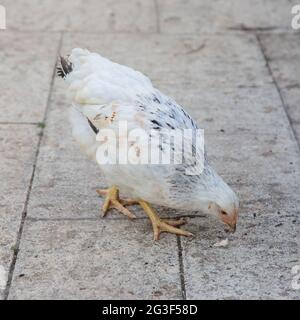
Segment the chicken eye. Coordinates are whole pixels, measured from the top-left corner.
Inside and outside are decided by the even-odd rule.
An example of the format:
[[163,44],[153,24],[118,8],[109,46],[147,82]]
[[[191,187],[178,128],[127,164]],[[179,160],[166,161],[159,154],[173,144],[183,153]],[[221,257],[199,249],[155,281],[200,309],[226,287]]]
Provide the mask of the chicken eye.
[[227,213],[226,212],[222,210],[221,213],[223,215],[227,215]]

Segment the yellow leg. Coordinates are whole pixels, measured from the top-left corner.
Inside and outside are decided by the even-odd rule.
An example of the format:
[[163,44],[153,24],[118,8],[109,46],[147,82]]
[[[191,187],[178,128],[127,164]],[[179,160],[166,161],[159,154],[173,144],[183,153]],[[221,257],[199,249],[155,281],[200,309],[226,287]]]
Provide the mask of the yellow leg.
[[154,240],[159,240],[160,234],[163,232],[167,232],[175,234],[190,237],[188,236],[193,236],[193,234],[187,231],[176,228],[176,226],[179,226],[185,223],[185,219],[173,220],[161,220],[157,214],[150,206],[146,201],[140,200],[139,203],[150,218],[152,224],[154,235]]
[[126,216],[131,219],[135,219],[137,217],[124,206],[127,205],[137,204],[139,202],[130,199],[126,200],[121,200],[119,197],[119,190],[114,186],[110,187],[112,188],[106,189],[98,189],[96,190],[99,195],[105,196],[105,200],[102,209],[102,216],[105,217],[107,213],[110,208],[113,208],[117,210]]

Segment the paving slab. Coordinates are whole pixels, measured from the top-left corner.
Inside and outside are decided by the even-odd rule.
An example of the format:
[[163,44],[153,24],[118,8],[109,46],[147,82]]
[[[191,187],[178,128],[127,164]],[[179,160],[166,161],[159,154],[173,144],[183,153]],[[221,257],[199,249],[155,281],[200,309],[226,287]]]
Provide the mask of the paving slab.
[[[257,200],[280,202],[285,203],[287,198],[292,198],[294,202],[300,204],[299,188],[300,168],[299,156],[297,148],[293,140],[289,140],[289,134],[279,136],[278,134],[270,135],[253,135],[247,134],[227,135],[219,135],[205,136],[212,165],[238,193],[242,202],[248,203]],[[291,203],[286,203],[287,206]]]
[[25,226],[23,237],[10,291],[9,299],[181,299],[181,292],[176,237],[162,237],[161,242],[153,242],[151,229],[148,221],[142,220],[130,221],[126,220],[84,221],[28,221]]
[[[179,82],[186,87],[193,85],[216,88],[224,87],[228,89],[234,86],[258,86],[271,81],[267,70],[261,69],[264,64],[261,52],[257,45],[257,40],[255,36],[250,34],[202,35],[170,35],[150,34],[146,36],[141,34],[118,34],[90,35],[75,33],[66,33],[61,53],[67,54],[75,47],[80,47],[95,51],[121,64],[125,64],[138,70],[149,76],[154,83],[166,83],[170,84]],[[259,71],[261,77],[256,77]]]
[[[2,124],[0,127],[0,174],[1,178],[0,189],[0,216],[1,220],[0,227],[0,267],[7,277],[10,265],[13,255],[22,214],[32,172],[36,150],[39,130],[36,126],[30,125],[6,125]],[[0,300],[3,296],[4,292],[4,287],[1,280],[0,295]]]
[[46,106],[53,69],[56,62],[56,57],[59,43],[60,35],[56,34],[28,33],[5,30],[1,30],[0,37],[0,46],[1,68],[0,78],[1,86],[1,94],[0,107],[1,109],[0,122],[37,122],[42,121]]
[[[285,116],[279,96],[273,85],[269,83],[270,79],[266,78],[266,82],[259,85],[250,86],[235,85],[233,81],[231,88],[229,83],[215,87],[206,87],[205,77],[203,74],[200,82],[191,80],[189,85],[183,83],[179,80],[162,83],[158,80],[158,86],[164,92],[166,92],[183,106],[188,109],[190,113],[197,122],[199,126],[205,130],[205,134],[214,134],[224,136],[231,134],[259,134],[266,135],[274,133],[273,126],[277,127],[278,135],[283,130],[288,130],[280,126],[281,118]],[[261,64],[261,68],[258,72],[264,77],[264,66]],[[260,117],[256,117],[254,113],[259,113]],[[231,70],[226,72],[232,73]]]
[[299,146],[300,144],[300,82],[298,74],[298,71],[300,67],[300,47],[299,34],[295,32],[296,33],[282,34],[277,34],[259,35],[270,67],[281,92],[296,135]]
[[294,0],[266,0],[262,1],[258,0],[244,0],[246,1],[232,0],[227,1],[221,0],[214,1],[196,0],[158,0],[158,8],[160,20],[160,31],[168,33],[194,33],[213,32],[235,30],[270,30],[275,31],[282,28],[291,30],[291,8],[298,2]]
[[13,1],[5,0],[1,3],[6,7],[7,17],[7,28],[15,30],[37,31],[73,31],[97,33],[98,32],[155,32],[157,29],[157,20],[153,1],[131,0],[126,1],[110,0],[91,0],[87,1],[79,0],[63,0],[54,2],[50,1],[28,0],[17,0]]
[[229,237],[229,243],[227,247],[215,247],[216,238],[223,239],[227,237],[213,222],[203,228],[203,221],[199,221],[197,217],[189,220],[189,229],[196,234],[196,238],[190,240],[182,239],[183,252],[187,299],[299,299],[299,291],[292,289],[293,274],[291,273],[292,267],[299,264],[299,219],[295,221],[300,212],[292,212],[293,216],[281,216],[271,210],[264,210],[263,214],[253,219],[253,215],[243,215],[236,233]]

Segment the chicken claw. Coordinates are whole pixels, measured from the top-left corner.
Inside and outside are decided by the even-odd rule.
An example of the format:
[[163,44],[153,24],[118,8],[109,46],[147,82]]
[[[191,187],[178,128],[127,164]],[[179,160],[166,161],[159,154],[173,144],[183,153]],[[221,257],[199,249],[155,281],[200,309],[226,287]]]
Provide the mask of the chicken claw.
[[112,188],[106,189],[97,189],[96,192],[100,195],[105,196],[105,200],[103,205],[102,208],[102,216],[105,217],[109,209],[112,208],[117,210],[126,216],[131,219],[135,219],[137,217],[124,206],[127,205],[137,204],[139,202],[132,200],[128,199],[122,200],[119,197],[119,190],[114,186],[110,187]]
[[167,232],[188,237],[193,236],[193,234],[187,231],[178,228],[175,226],[179,226],[185,223],[185,219],[173,220],[167,220],[169,219],[164,220],[160,219],[156,212],[152,209],[148,203],[140,199],[139,203],[144,210],[146,212],[150,219],[152,224],[154,235],[154,240],[159,240],[160,234],[163,232]]

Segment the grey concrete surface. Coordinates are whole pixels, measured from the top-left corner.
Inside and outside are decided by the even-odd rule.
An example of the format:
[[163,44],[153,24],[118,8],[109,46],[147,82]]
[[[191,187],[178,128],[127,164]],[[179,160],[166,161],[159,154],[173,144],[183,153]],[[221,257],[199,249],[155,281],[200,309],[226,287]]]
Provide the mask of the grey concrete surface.
[[1,54],[1,71],[0,75],[1,89],[4,94],[1,95],[0,106],[1,109],[0,122],[36,122],[43,121],[43,117],[46,106],[50,88],[51,79],[56,61],[56,57],[58,50],[60,35],[55,33],[45,35],[41,33],[34,33],[14,32],[9,29],[5,31],[1,30],[0,42]]
[[158,0],[159,6],[160,28],[163,32],[172,33],[189,33],[214,32],[222,30],[246,30],[273,31],[290,28],[291,14],[291,6],[298,3],[294,0],[226,0],[209,1],[201,0]]
[[[0,192],[0,265],[5,271],[5,276],[7,280],[10,265],[15,251],[16,238],[24,211],[28,190],[30,183],[34,163],[39,130],[36,126],[26,125],[20,125],[0,124],[0,155],[1,159],[0,166],[0,175],[1,177]],[[4,288],[0,288],[0,298],[4,293]]]
[[[299,260],[299,228],[294,221],[297,213],[282,209],[281,216],[277,214],[276,209],[259,211],[257,217],[253,219],[253,210],[244,210],[244,216],[240,223],[239,232],[229,238],[229,247],[221,248],[212,247],[212,244],[216,237],[223,238],[219,230],[212,225],[204,230],[200,225],[201,221],[196,218],[190,220],[189,227],[196,235],[195,239],[189,240],[183,239],[183,252],[187,299],[291,299],[299,299],[299,292],[291,288],[291,269]],[[289,237],[285,236],[289,229]]]
[[132,0],[125,1],[113,0],[91,0],[87,1],[83,0],[61,0],[56,2],[50,1],[28,0],[17,0],[13,1],[5,0],[1,3],[7,8],[7,21],[9,28],[15,30],[38,31],[67,31],[90,32],[94,33],[103,32],[155,32],[157,29],[157,21],[154,1]]
[[295,33],[293,34],[263,35],[260,36],[261,41],[264,48],[267,59],[274,78],[281,93],[284,101],[285,107],[290,118],[290,120],[299,144],[300,144],[300,92],[298,71],[300,68],[300,45],[299,36]]
[[[300,178],[299,136],[299,33],[290,28],[292,1],[197,1],[66,1],[5,1],[8,28],[0,32],[1,80],[0,153],[1,192],[0,237],[0,264],[6,271],[7,285],[0,290],[1,299],[100,299],[104,298],[197,299],[215,298],[220,299],[300,299],[300,291],[292,288],[292,266],[300,264],[299,250]],[[157,87],[174,98],[187,109],[204,129],[209,158],[216,169],[237,192],[241,200],[241,213],[237,232],[229,237],[229,247],[217,248],[212,245],[227,236],[220,224],[198,212],[178,212],[164,208],[157,208],[161,216],[186,216],[188,223],[185,228],[195,233],[195,239],[178,239],[172,235],[163,235],[158,243],[153,241],[150,223],[139,207],[132,208],[139,218],[132,223],[114,211],[105,219],[98,217],[102,201],[95,193],[95,188],[107,186],[97,166],[82,155],[72,138],[68,121],[64,82],[59,78],[52,78],[57,53],[66,54],[75,46],[85,47],[143,72],[151,78]]]
[[176,237],[168,237],[162,242],[153,243],[149,240],[152,236],[148,221],[143,219],[134,222],[126,220],[121,222],[117,220],[111,221],[85,220],[69,221],[28,221],[24,231],[24,241],[20,248],[20,259],[22,263],[17,265],[9,299],[37,299],[41,297],[48,299],[105,299],[114,297],[130,299],[146,298],[151,299],[177,299],[181,297]]

